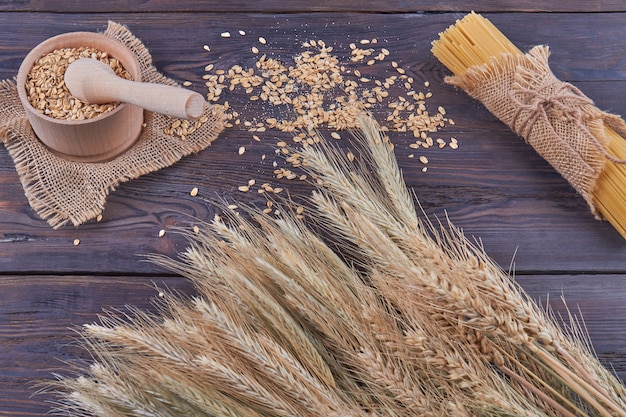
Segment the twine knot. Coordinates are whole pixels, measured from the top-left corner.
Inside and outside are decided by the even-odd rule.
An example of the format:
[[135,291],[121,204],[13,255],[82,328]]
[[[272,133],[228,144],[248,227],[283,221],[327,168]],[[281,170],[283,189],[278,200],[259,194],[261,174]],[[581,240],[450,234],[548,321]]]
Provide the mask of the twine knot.
[[508,93],[509,97],[515,108],[510,125],[516,133],[528,141],[534,126],[539,121],[550,127],[551,132],[550,136],[555,145],[575,149],[575,144],[570,143],[571,137],[559,133],[555,128],[555,124],[562,123],[572,123],[581,133],[587,142],[592,145],[608,160],[617,164],[626,164],[626,160],[619,159],[609,153],[599,139],[589,129],[588,122],[597,119],[605,119],[605,114],[596,108],[592,100],[585,96],[583,92],[573,85],[559,80],[553,76],[547,77],[541,86],[537,87],[527,80],[527,74],[518,74],[512,89]]
[[510,99],[516,106],[513,118],[512,125],[517,134],[523,137],[527,137],[538,118],[542,118],[546,121],[554,120],[576,122],[584,119],[582,106],[590,106],[594,103],[572,84],[553,79],[537,90],[527,86],[516,85],[518,88],[510,91]]

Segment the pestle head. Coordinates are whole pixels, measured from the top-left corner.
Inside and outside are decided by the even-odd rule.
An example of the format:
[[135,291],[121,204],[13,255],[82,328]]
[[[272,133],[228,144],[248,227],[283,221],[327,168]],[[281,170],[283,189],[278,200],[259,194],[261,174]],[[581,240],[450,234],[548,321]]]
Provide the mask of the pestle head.
[[205,101],[203,96],[197,93],[189,94],[189,97],[185,105],[186,118],[193,120],[199,119],[202,115],[204,110],[205,105]]
[[102,82],[112,77],[119,78],[110,66],[100,61],[90,58],[82,58],[76,60],[69,65],[64,75],[65,84],[73,96],[89,104],[100,104],[117,101],[107,93],[106,89],[101,88]]

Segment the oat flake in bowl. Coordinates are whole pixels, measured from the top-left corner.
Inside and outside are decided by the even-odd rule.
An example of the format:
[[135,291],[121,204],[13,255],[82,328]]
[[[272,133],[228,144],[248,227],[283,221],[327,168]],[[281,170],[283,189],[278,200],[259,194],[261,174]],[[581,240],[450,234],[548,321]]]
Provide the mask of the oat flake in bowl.
[[33,107],[45,115],[59,120],[80,120],[91,119],[116,108],[119,103],[93,104],[87,104],[72,96],[64,82],[64,75],[67,68],[72,62],[80,58],[93,58],[105,63],[111,67],[116,75],[129,80],[133,78],[117,59],[105,52],[92,47],[78,47],[76,48],[61,48],[48,53],[37,60],[27,75],[25,87],[29,101]]

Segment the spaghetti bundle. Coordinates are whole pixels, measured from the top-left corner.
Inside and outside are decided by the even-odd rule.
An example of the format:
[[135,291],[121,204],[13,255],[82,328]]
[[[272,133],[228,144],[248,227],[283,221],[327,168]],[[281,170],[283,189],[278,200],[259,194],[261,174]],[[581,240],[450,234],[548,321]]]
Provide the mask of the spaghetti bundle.
[[547,46],[537,46],[524,54],[486,18],[472,12],[440,34],[440,38],[433,42],[432,53],[455,75],[446,78],[446,82],[461,88],[485,105],[487,109],[510,127],[527,142],[566,179],[585,200],[596,218],[605,218],[626,239],[626,189],[626,143],[622,137],[626,131],[626,123],[618,116],[601,111],[575,86],[557,79],[548,66],[549,50]]

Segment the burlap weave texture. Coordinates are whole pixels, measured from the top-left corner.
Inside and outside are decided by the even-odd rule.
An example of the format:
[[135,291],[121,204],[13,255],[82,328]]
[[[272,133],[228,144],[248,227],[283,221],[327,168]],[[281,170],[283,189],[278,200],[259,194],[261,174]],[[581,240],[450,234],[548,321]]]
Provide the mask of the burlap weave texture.
[[[119,184],[172,165],[183,157],[202,151],[214,141],[224,128],[225,116],[219,108],[207,104],[203,114],[208,120],[184,139],[162,132],[174,121],[170,117],[146,111],[144,113],[144,127],[138,141],[128,150],[111,161],[92,163],[69,161],[56,155],[40,142],[32,130],[18,96],[15,80],[0,81],[0,137],[13,160],[30,206],[55,229],[71,223],[77,226],[97,217],[104,209],[107,197]],[[152,58],[145,45],[125,27],[110,21],[104,34],[125,44],[138,57],[143,81],[177,86],[176,82],[159,73],[152,63]]]
[[610,128],[621,134],[626,132],[626,125],[620,117],[600,110],[577,88],[556,78],[548,65],[549,49],[545,46],[536,46],[524,55],[503,54],[498,57],[493,57],[490,63],[469,68],[462,74],[446,78],[446,82],[461,88],[474,98],[482,102],[489,111],[510,127],[528,143],[567,180],[585,200],[596,217],[601,217],[593,200],[593,191],[607,161],[622,163],[607,152],[609,140],[605,129]]

